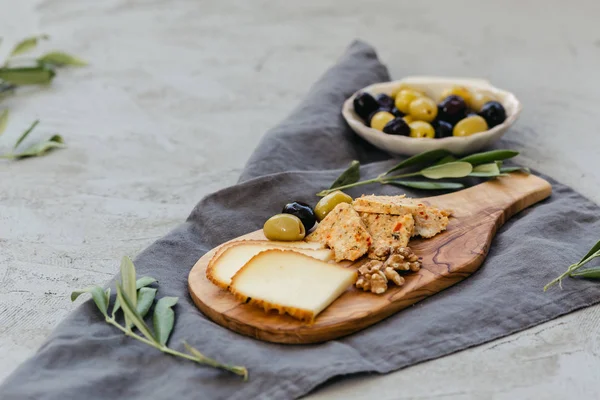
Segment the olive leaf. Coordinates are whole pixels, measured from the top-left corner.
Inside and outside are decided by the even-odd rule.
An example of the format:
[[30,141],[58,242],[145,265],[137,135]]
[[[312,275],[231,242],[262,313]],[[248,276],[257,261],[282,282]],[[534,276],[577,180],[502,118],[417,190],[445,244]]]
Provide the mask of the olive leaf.
[[51,82],[55,75],[54,70],[45,65],[40,65],[33,67],[6,67],[0,68],[0,80],[17,85],[38,85],[47,84]]
[[441,159],[434,164],[432,165],[440,165],[445,164],[451,162],[457,161],[458,160],[455,156],[451,155],[447,155],[449,156],[446,156]]
[[124,288],[119,284],[117,284],[117,297],[121,303],[121,307],[125,316],[126,321],[131,321],[140,332],[150,341],[159,344],[156,338],[144,321],[140,314],[136,310],[133,299],[127,295]]
[[387,175],[397,170],[420,164],[437,161],[442,158],[451,155],[450,151],[443,149],[439,149],[435,150],[429,151],[415,155],[401,162],[383,174],[383,175]]
[[[138,293],[139,293],[139,289],[143,288],[150,285],[150,284],[158,282],[156,279],[148,276],[145,276],[138,279],[137,278],[136,285],[136,289],[138,289]],[[120,303],[118,299],[117,299],[114,304],[112,311],[112,316],[114,317],[116,313],[120,308]]]
[[142,318],[146,316],[152,305],[154,301],[157,290],[154,288],[144,287],[138,290],[137,299],[137,305],[136,307],[137,311]]
[[45,140],[33,144],[24,150],[23,151],[11,154],[9,158],[14,158],[19,159],[29,157],[41,156],[45,154],[52,149],[61,148],[65,148],[64,140],[61,135],[54,135],[49,138]]
[[525,173],[530,174],[531,173],[530,169],[526,167],[510,166],[508,167],[501,167],[500,170],[501,173],[507,173],[520,171]]
[[86,66],[87,62],[79,58],[64,52],[57,51],[53,51],[45,54],[37,59],[40,63],[49,64],[57,66]]
[[360,180],[360,162],[354,159],[350,164],[350,165],[334,182],[329,189],[332,189],[343,186],[348,184],[352,184]]
[[461,183],[451,182],[440,182],[418,181],[412,181],[396,180],[391,181],[385,181],[386,184],[396,185],[419,189],[426,190],[453,190],[462,188],[465,186]]
[[138,279],[137,279],[136,283],[136,287],[137,289],[141,289],[143,287],[149,286],[150,284],[159,282],[155,279],[155,278],[147,276],[145,276]]
[[[129,257],[123,256],[120,268],[121,276],[121,284],[123,288],[125,295],[130,299],[131,303],[131,308],[135,311],[137,304],[136,277],[135,267]],[[133,322],[128,315],[128,313],[124,312],[125,318],[125,324],[128,328]],[[121,307],[123,307],[122,300],[118,297]]]
[[569,275],[572,277],[578,277],[590,279],[600,279],[600,267],[594,267],[596,268],[591,268],[583,270],[578,272],[574,272]]
[[584,263],[593,256],[600,251],[600,241],[598,241],[579,262],[580,264]]
[[71,294],[71,301],[75,301],[80,295],[86,293],[90,293],[94,302],[103,315],[107,317],[108,300],[106,295],[103,289],[99,286],[90,287],[73,291]]
[[9,111],[8,109],[4,109],[0,114],[0,134],[1,136],[4,132],[8,123]]
[[154,310],[153,321],[154,329],[156,333],[158,341],[164,347],[168,341],[170,335],[174,325],[174,314],[172,307],[177,303],[178,299],[177,297],[162,297],[157,303]]
[[14,144],[13,149],[15,149],[21,144],[40,122],[38,119],[31,124],[29,128],[24,131]]
[[493,162],[491,163],[481,164],[474,167],[472,172],[468,176],[475,177],[494,177],[506,175],[501,173],[497,162]]
[[15,45],[10,54],[10,58],[11,57],[27,52],[34,49],[37,45],[40,40],[45,40],[49,39],[49,35],[39,35],[37,36],[29,37],[24,39]]
[[196,361],[207,364],[211,365],[211,366],[227,370],[242,376],[244,381],[247,381],[248,377],[248,372],[246,368],[241,366],[237,366],[225,364],[221,364],[215,360],[208,357],[204,355],[185,341],[183,343],[187,351],[196,358]]
[[439,165],[431,166],[420,171],[420,174],[427,178],[431,179],[454,178],[458,178],[467,176],[471,173],[473,168],[471,164],[467,162],[457,161]]
[[471,163],[474,166],[508,159],[517,156],[519,152],[511,150],[494,150],[485,152],[473,154],[460,159],[460,161]]

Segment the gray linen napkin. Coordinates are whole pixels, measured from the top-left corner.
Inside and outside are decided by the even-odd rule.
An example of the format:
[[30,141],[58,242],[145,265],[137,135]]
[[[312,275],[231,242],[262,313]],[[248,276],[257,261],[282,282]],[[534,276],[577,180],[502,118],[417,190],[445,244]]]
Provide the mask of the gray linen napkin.
[[[371,372],[384,373],[448,354],[516,332],[596,302],[600,299],[600,284],[582,281],[543,294],[541,287],[588,250],[600,231],[599,208],[566,186],[553,182],[554,192],[551,198],[515,216],[497,234],[485,264],[472,277],[393,316],[372,327],[348,337],[316,345],[283,345],[264,343],[229,331],[206,319],[195,307],[187,294],[187,275],[196,260],[213,246],[260,227],[266,218],[276,212],[290,199],[315,203],[314,193],[330,184],[351,159],[369,163],[362,171],[367,175],[375,175],[394,163],[389,157],[358,139],[345,124],[340,115],[341,102],[356,90],[369,84],[389,79],[386,68],[379,62],[373,49],[364,43],[354,42],[336,65],[327,72],[293,114],[265,136],[243,173],[239,184],[205,197],[195,208],[186,222],[141,253],[135,261],[139,274],[155,276],[160,282],[158,296],[179,296],[176,326],[170,343],[176,348],[184,338],[207,355],[249,367],[250,380],[244,383],[236,376],[165,355],[126,337],[103,322],[91,301],[84,303],[63,322],[34,356],[14,372],[0,388],[0,399],[96,399],[117,398],[140,399],[286,399],[300,397],[335,376]],[[368,192],[399,193],[398,188],[370,187]],[[361,189],[349,192],[357,196]]]

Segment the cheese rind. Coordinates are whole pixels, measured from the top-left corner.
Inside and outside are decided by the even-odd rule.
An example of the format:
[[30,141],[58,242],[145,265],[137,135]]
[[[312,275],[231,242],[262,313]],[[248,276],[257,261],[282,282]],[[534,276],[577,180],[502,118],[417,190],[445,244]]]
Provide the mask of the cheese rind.
[[[318,249],[312,248],[293,247],[292,245],[282,245],[278,243],[297,243],[295,242],[283,242],[261,241],[245,240],[243,241],[233,242],[222,247],[213,257],[209,262],[206,272],[207,278],[216,285],[225,289],[230,285],[231,279],[249,260],[260,252],[272,249],[278,249],[294,251],[319,260],[326,261],[333,259],[333,253],[331,250],[322,248]],[[297,242],[302,243],[306,244],[306,242]]]
[[324,262],[294,251],[286,250],[267,250],[255,256],[238,271],[233,278],[229,290],[241,301],[250,303],[262,307],[265,311],[276,310],[281,314],[286,313],[297,319],[307,322],[313,322],[316,316],[327,307],[357,280],[357,272],[352,269],[344,268],[338,265]]

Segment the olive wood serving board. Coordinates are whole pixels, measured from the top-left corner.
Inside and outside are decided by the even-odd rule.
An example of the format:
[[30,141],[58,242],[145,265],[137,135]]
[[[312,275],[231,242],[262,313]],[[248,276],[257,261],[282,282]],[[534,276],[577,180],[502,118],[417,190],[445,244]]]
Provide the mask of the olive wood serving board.
[[[278,343],[301,344],[322,342],[348,335],[368,327],[419,301],[424,299],[468,277],[480,267],[486,256],[495,233],[512,215],[550,196],[552,189],[548,182],[538,177],[521,173],[513,173],[508,176],[495,179],[458,192],[421,199],[427,204],[453,210],[453,215],[446,231],[430,239],[412,240],[409,245],[422,260],[422,268],[419,272],[406,275],[406,283],[400,287],[393,285],[382,295],[377,295],[351,287],[319,315],[312,324],[303,323],[287,315],[280,315],[275,311],[268,313],[253,305],[240,303],[228,292],[217,287],[206,278],[205,273],[208,262],[220,246],[212,250],[199,259],[190,272],[188,280],[190,294],[197,307],[213,321],[236,332],[261,340]],[[265,239],[261,230],[233,239]],[[356,262],[345,262],[347,268],[357,268],[365,261],[361,259]]]

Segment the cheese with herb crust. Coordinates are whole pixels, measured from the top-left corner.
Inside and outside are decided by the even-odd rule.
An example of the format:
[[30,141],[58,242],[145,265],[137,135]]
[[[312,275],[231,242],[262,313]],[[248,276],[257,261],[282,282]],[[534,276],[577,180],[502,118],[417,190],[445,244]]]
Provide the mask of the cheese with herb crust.
[[424,238],[430,238],[445,230],[449,222],[448,216],[452,213],[447,210],[440,210],[434,207],[428,206],[417,199],[410,199],[403,196],[382,196],[368,195],[355,199],[352,206],[358,211],[362,213],[401,215],[411,214],[414,220],[414,228],[412,236],[420,236]]
[[349,203],[340,203],[321,221],[313,233],[311,233],[305,240],[312,241],[316,241],[325,244],[334,250],[336,262],[347,260],[354,261],[367,253],[372,243],[372,239],[360,216]]

